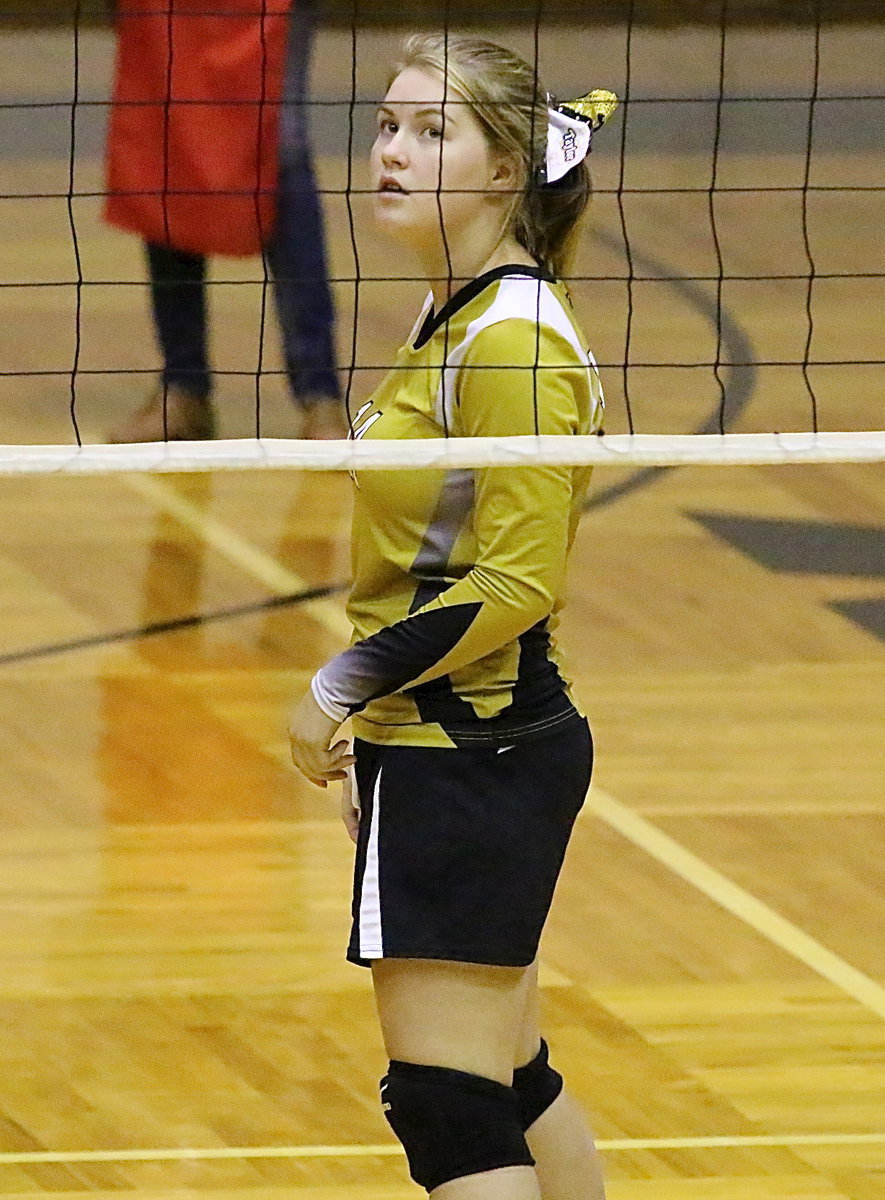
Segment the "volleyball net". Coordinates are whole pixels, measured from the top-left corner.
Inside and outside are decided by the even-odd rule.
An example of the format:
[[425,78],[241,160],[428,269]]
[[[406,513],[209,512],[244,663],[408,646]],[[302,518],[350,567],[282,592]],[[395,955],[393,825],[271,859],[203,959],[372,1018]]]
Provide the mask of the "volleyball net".
[[[285,389],[286,369],[274,360],[270,271],[265,256],[208,284],[210,295],[249,296],[212,374],[248,396],[245,434],[204,441],[102,445],[102,419],[117,385],[146,386],[154,375],[144,273],[113,265],[121,235],[103,229],[97,216],[106,190],[101,169],[101,135],[111,98],[102,91],[111,39],[86,28],[75,10],[62,80],[30,94],[19,72],[0,109],[12,155],[0,199],[8,246],[25,245],[36,224],[38,253],[7,255],[0,284],[5,330],[0,382],[6,400],[26,393],[35,419],[6,425],[0,405],[0,473],[185,471],[248,467],[335,470],[560,463],[626,466],[885,461],[882,370],[885,255],[881,230],[885,221],[885,100],[876,66],[885,50],[885,26],[850,29],[828,23],[822,2],[808,4],[805,24],[764,35],[733,22],[734,0],[716,0],[716,20],[704,28],[663,31],[645,27],[633,0],[622,5],[615,23],[589,28],[576,8],[572,20],[549,20],[542,0],[474,31],[516,48],[561,100],[595,86],[612,87],[622,103],[590,158],[595,191],[587,231],[568,284],[602,376],[607,410],[604,436],[313,442],[276,435],[267,417],[267,395]],[[375,110],[403,28],[383,33],[363,22],[360,2],[353,0],[347,24],[318,33],[308,103],[330,245],[330,273],[338,317],[339,373],[351,416],[393,360],[393,348],[409,329],[425,286],[367,231],[370,190],[365,170]],[[458,30],[458,13],[442,1],[421,25]],[[35,168],[28,130],[43,131],[46,153]],[[130,326],[141,305],[138,339]]]

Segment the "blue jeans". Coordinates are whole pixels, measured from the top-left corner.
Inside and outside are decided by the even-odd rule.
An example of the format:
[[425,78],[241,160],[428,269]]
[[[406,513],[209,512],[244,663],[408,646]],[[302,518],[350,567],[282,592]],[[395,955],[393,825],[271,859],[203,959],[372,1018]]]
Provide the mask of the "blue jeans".
[[[295,402],[304,408],[320,399],[341,399],[341,388],[335,367],[333,302],[328,279],[323,216],[315,179],[309,133],[308,75],[313,34],[313,0],[297,0],[291,11],[283,95],[279,123],[279,177],[276,227],[264,254],[272,276],[289,387]],[[206,398],[212,389],[207,343],[206,258],[166,246],[150,244],[146,246],[154,320],[164,362],[163,380]]]

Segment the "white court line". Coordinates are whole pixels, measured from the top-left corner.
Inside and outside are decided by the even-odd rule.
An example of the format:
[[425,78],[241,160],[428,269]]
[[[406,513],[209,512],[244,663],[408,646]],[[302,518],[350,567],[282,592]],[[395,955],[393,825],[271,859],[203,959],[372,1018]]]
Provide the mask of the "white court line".
[[850,964],[697,856],[631,809],[603,791],[591,787],[589,798],[589,809],[631,842],[787,953],[833,984],[866,1008],[885,1019],[885,987]]
[[[219,1147],[191,1148],[187,1147],[76,1151],[16,1151],[0,1153],[0,1166],[49,1163],[178,1161],[197,1160],[334,1158],[398,1156],[403,1153],[399,1143],[371,1144]],[[598,1139],[595,1145],[602,1151],[621,1151],[810,1146],[815,1147],[885,1145],[885,1133],[861,1133],[857,1134],[806,1134],[713,1136],[634,1139]]]
[[[156,508],[173,517],[228,561],[256,579],[272,592],[281,595],[307,590],[309,584],[270,555],[257,548],[225,525],[182,496],[173,485],[156,476],[145,474],[132,474],[119,477],[126,487],[136,492]],[[305,601],[300,608],[326,630],[346,643],[350,641],[352,628],[340,604],[328,599]]]

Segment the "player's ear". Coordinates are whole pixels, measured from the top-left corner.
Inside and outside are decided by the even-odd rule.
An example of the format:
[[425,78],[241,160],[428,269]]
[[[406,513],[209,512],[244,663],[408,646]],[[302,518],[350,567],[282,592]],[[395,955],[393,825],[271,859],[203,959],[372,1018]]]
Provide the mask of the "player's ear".
[[496,191],[502,192],[515,191],[519,185],[519,163],[513,155],[501,155],[492,162],[492,175],[491,180],[492,188]]

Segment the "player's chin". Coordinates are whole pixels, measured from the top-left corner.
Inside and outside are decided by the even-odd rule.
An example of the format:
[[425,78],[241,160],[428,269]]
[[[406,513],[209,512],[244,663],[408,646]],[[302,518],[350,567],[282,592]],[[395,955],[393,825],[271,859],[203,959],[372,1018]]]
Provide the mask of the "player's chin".
[[400,240],[409,243],[414,239],[416,226],[421,223],[415,221],[415,214],[408,211],[409,197],[394,193],[391,200],[391,194],[379,193],[373,199],[373,213],[375,224],[381,229]]

